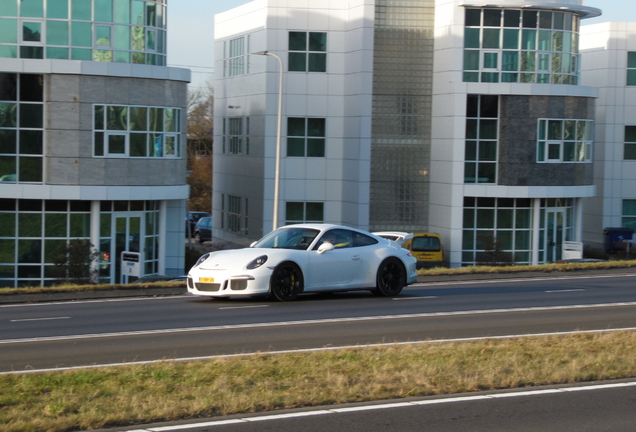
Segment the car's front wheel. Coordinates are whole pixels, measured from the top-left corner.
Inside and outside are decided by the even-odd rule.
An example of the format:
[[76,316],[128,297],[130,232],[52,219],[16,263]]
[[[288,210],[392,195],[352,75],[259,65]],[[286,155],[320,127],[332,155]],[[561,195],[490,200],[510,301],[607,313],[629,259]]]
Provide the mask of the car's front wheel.
[[376,281],[376,288],[373,290],[374,294],[389,297],[397,296],[406,284],[406,274],[405,269],[401,261],[396,258],[392,257],[384,260],[381,264],[378,269]]
[[286,262],[280,264],[275,268],[270,280],[270,292],[278,301],[293,301],[303,290],[304,285],[302,272],[298,266],[291,262]]

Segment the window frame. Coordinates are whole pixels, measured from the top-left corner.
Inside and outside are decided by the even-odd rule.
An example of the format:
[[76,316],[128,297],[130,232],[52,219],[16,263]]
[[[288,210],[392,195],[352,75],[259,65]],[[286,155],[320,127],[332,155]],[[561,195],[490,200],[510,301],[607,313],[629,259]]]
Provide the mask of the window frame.
[[[572,164],[593,163],[594,139],[594,130],[595,124],[594,120],[588,119],[569,119],[539,118],[537,121],[537,132],[536,163],[561,163]],[[559,131],[560,131],[561,138],[551,137],[549,129],[551,123],[556,123],[560,123]],[[567,132],[566,122],[574,122],[574,136],[568,137]],[[585,137],[581,138],[578,136],[579,124],[584,122],[586,126],[585,133]],[[570,161],[566,156],[566,148],[569,144],[573,145],[573,157]],[[550,149],[558,146],[559,158],[550,157]],[[582,153],[583,158],[579,157]]]
[[[295,30],[290,30],[288,33],[288,62],[287,71],[290,72],[318,73],[326,73],[328,70],[328,32]],[[292,35],[295,33],[305,33],[305,47],[303,50],[290,48]],[[325,50],[311,50],[311,34],[317,34],[324,35]],[[304,54],[305,56],[303,69],[292,69],[292,65],[297,64],[291,60],[293,55]],[[311,70],[312,59],[318,58],[324,56],[324,69],[316,70]]]
[[[624,148],[623,161],[636,161],[636,126],[626,125],[624,129]],[[634,137],[634,141],[628,141],[628,135],[632,135],[632,133]],[[628,148],[632,150],[628,153],[633,153],[634,157],[627,157],[628,152]],[[634,132],[628,133],[628,128],[633,129]]]
[[[286,157],[311,158],[322,158],[326,157],[327,139],[327,117],[291,117],[291,116],[287,118],[287,134]],[[304,135],[292,135],[290,129],[290,120],[304,120]],[[323,136],[315,135],[310,135],[310,120],[318,120],[323,122]],[[303,155],[293,154],[290,155],[290,140],[299,140],[303,139]],[[313,141],[322,141],[322,150],[320,155],[310,155],[309,152],[312,142]]]
[[[107,104],[93,104],[93,158],[123,158],[146,159],[182,159],[183,150],[181,122],[182,109],[177,107],[166,107],[135,105]],[[126,113],[125,126],[121,129],[108,129],[108,107],[125,108]],[[144,156],[131,155],[131,135],[146,135]],[[143,130],[131,128],[131,118],[132,108],[144,108],[146,119]],[[109,136],[125,136],[125,151],[121,153],[117,152],[110,152],[109,143]],[[165,109],[174,109],[173,118],[174,130],[166,130]],[[154,130],[152,116],[157,113],[152,108],[162,110],[161,117],[161,130]],[[96,119],[98,107],[102,107],[99,114],[103,117],[100,122],[102,127],[98,128]],[[170,149],[167,138],[173,138],[173,145]],[[155,141],[160,138],[160,147],[157,147]],[[98,138],[102,141],[97,152]]]
[[[325,202],[321,201],[286,201],[285,204],[285,224],[290,225],[304,223],[324,223],[325,217]],[[308,205],[318,205],[322,207],[321,210],[322,216],[320,219],[316,218],[310,219],[307,218],[308,214]],[[290,211],[290,205],[294,205],[298,206],[300,203],[302,206],[302,219],[290,219],[288,215],[289,215]]]

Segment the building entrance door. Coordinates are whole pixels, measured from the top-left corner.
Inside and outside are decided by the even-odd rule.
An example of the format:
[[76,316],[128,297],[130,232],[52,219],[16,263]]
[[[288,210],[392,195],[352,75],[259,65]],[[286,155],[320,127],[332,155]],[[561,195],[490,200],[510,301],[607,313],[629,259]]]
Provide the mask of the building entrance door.
[[565,219],[565,209],[547,209],[546,213],[547,221],[546,240],[547,258],[546,262],[548,263],[560,260],[562,259],[562,246],[565,239],[565,231],[564,227]]
[[[141,224],[142,218],[142,214],[131,213],[124,215],[116,215],[113,227],[114,232],[112,238],[115,238],[115,249],[114,253],[115,265],[115,280],[119,283],[125,284],[133,281],[137,278],[130,276],[122,275],[121,260],[122,252],[141,252],[140,247],[140,242],[142,238],[142,228]],[[143,262],[143,255],[140,260]]]

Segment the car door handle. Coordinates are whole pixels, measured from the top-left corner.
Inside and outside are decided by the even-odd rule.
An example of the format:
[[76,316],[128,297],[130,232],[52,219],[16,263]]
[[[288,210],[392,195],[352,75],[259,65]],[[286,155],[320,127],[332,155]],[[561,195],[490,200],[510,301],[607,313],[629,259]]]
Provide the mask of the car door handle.
[[359,255],[355,255],[350,258],[353,260],[360,260],[360,256]]

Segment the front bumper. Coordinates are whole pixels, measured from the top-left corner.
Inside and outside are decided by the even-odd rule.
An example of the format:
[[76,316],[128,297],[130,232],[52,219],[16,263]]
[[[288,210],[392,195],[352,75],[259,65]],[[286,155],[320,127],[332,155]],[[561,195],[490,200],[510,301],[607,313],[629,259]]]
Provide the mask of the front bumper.
[[198,271],[189,273],[187,280],[187,289],[190,294],[203,296],[218,297],[225,297],[248,296],[267,293],[269,292],[269,274],[228,274],[225,272],[216,272]]

